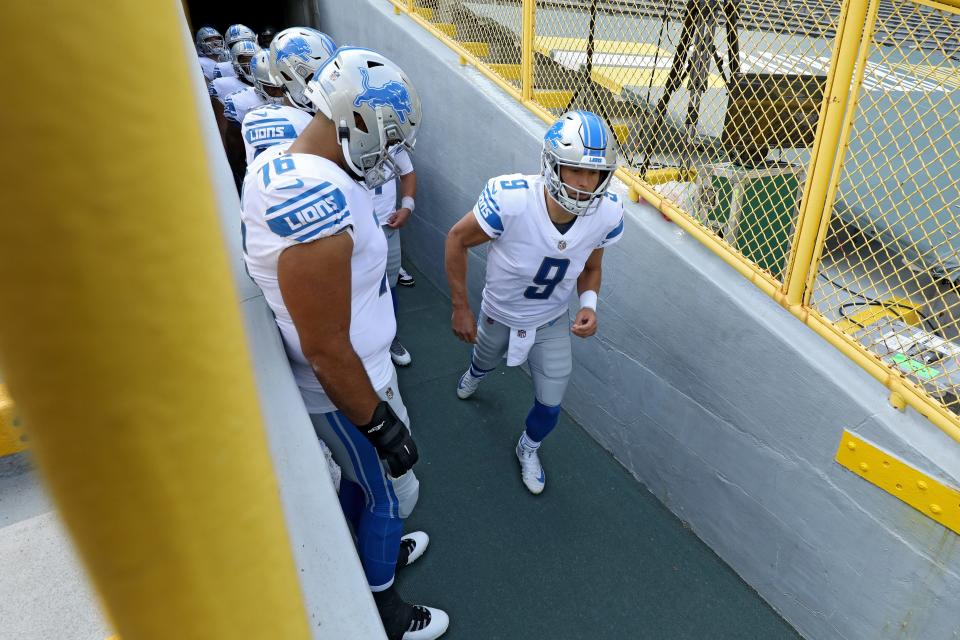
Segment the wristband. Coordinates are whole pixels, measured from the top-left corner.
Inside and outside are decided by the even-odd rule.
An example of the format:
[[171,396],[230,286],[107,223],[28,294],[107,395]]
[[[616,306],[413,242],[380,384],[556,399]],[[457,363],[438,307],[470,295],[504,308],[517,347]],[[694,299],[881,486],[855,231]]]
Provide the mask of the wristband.
[[596,311],[598,296],[597,292],[592,290],[587,290],[580,295],[579,299],[581,308],[588,308],[594,311]]
[[409,209],[412,215],[415,208],[415,201],[413,197],[407,196],[403,196],[401,200],[401,208],[405,208]]

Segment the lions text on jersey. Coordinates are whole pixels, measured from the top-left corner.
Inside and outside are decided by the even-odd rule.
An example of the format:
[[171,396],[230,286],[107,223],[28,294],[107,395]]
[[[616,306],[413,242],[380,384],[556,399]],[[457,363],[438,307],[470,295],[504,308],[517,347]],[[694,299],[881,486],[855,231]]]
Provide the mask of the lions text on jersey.
[[224,115],[226,119],[240,125],[249,111],[265,104],[264,100],[256,89],[252,87],[247,87],[231,94],[224,100]]
[[[373,198],[375,212],[381,225],[386,225],[390,217],[396,209],[396,199],[397,193],[396,176],[391,176],[382,186],[370,191]],[[391,152],[399,170],[401,176],[411,173],[414,169],[409,155],[406,149],[398,145],[393,148]]]
[[238,78],[234,76],[225,78],[216,78],[208,84],[208,89],[210,97],[215,98],[222,104],[226,105],[226,98],[231,94],[248,87],[248,85]]
[[547,212],[543,179],[540,175],[511,174],[497,177],[488,181],[473,211],[481,227],[492,239],[487,260],[486,281],[482,296],[482,309],[489,317],[510,327],[536,327],[556,318],[566,310],[571,294],[588,258],[595,249],[606,247],[618,241],[623,233],[623,204],[619,197],[609,192],[604,195],[596,212],[590,215],[577,217],[572,227],[562,235],[552,223]]
[[264,150],[275,145],[293,142],[308,125],[313,118],[310,114],[302,110],[287,105],[268,105],[251,111],[243,118],[241,131],[246,151],[246,161],[248,166]]
[[376,220],[368,192],[331,161],[311,154],[285,154],[288,145],[275,145],[258,156],[248,168],[243,191],[242,221],[244,229],[244,256],[249,274],[260,287],[280,329],[296,380],[309,413],[327,413],[335,410],[303,353],[296,329],[282,298],[277,277],[277,263],[282,252],[288,247],[319,240],[350,229],[353,239],[351,266],[351,341],[375,389],[386,387],[394,371],[388,348],[396,332],[391,299],[385,280],[387,249],[386,239]]

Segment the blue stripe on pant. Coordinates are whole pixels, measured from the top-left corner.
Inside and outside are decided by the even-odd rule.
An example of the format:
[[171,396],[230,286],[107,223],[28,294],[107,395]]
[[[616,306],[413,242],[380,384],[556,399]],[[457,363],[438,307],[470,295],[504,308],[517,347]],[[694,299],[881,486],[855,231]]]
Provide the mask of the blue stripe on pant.
[[[344,471],[346,481],[353,481],[362,489],[365,502],[364,508],[354,522],[359,555],[369,584],[373,590],[381,590],[390,586],[393,581],[403,524],[399,511],[399,502],[393,487],[393,481],[387,478],[375,449],[351,422],[337,410],[320,416],[312,416],[317,433],[330,447]],[[331,435],[337,440],[331,444]]]

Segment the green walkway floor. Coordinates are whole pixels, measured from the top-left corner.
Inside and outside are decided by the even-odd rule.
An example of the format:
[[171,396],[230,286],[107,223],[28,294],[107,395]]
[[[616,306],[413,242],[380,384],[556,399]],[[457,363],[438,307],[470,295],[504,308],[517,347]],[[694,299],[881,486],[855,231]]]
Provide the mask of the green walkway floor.
[[744,582],[566,414],[540,451],[547,479],[545,493],[534,497],[522,486],[513,449],[532,400],[531,382],[521,370],[503,367],[489,375],[473,398],[463,402],[454,395],[458,376],[468,365],[470,348],[451,335],[449,301],[415,269],[409,269],[418,279],[415,288],[400,288],[399,335],[413,356],[412,365],[400,371],[400,385],[422,456],[416,470],[421,482],[421,497],[407,530],[423,529],[432,536],[428,554],[397,577],[400,592],[406,599],[443,608],[451,615],[450,640],[622,638],[665,640],[764,640],[795,639],[800,637]]

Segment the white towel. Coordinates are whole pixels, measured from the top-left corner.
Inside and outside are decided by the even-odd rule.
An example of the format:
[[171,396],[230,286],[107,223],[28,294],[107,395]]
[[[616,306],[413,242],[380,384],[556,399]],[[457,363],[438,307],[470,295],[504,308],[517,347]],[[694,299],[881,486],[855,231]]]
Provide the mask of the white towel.
[[519,366],[525,362],[532,347],[534,344],[537,330],[536,326],[531,328],[511,328],[507,356],[507,366]]

